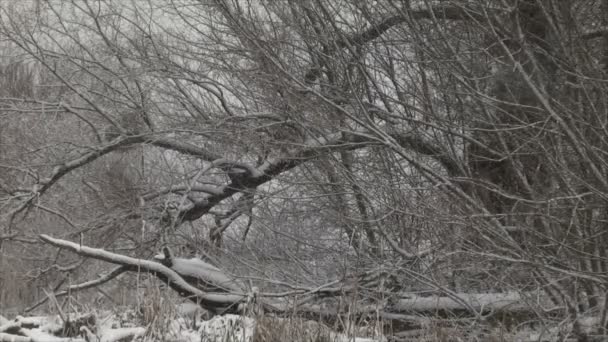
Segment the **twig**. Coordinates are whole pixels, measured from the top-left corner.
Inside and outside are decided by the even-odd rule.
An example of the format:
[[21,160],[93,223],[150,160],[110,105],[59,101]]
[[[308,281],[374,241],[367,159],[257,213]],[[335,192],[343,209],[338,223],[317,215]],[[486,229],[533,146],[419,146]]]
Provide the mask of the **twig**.
[[[54,294],[55,297],[60,297],[65,296],[73,292],[82,290],[97,286],[115,278],[128,270],[123,266],[119,266],[106,275],[94,280],[75,285],[70,286],[65,290]],[[50,299],[46,297],[41,300],[33,305],[25,309],[25,313],[28,313],[45,303]]]

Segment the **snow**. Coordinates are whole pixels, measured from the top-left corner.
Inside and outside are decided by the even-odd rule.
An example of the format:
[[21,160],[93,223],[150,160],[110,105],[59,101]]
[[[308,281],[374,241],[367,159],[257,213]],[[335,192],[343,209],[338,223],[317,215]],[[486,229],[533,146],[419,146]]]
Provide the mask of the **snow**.
[[200,335],[197,331],[189,330],[183,330],[185,331],[181,331],[178,335],[173,338],[176,340],[182,342],[198,342],[205,341]]
[[225,273],[216,267],[197,258],[190,259],[174,258],[172,261],[171,269],[183,276],[188,276],[193,277],[210,284],[233,292],[242,293],[243,289],[238,284],[236,280],[227,276]]
[[[130,341],[145,335],[147,341],[214,342],[253,342],[257,324],[253,318],[236,315],[217,316],[207,321],[198,321],[196,325],[190,324],[185,317],[179,317],[170,321],[166,329],[162,331],[163,337],[146,335],[146,328],[142,327],[126,327],[116,328],[120,319],[119,314],[107,312],[97,314],[97,331],[96,335],[86,325],[80,328],[81,332],[85,334],[89,341],[107,342]],[[19,317],[19,321],[31,323],[42,323],[41,328],[21,329],[26,336],[19,336],[0,333],[0,342],[85,342],[83,338],[74,338],[56,337],[43,330],[54,326],[56,319],[55,315],[48,317]],[[323,329],[326,329],[331,342],[384,342],[386,339],[355,338],[334,332],[322,324]],[[182,308],[185,314],[197,313],[196,307],[187,303]],[[307,321],[305,325],[311,332],[319,328],[319,322]],[[14,326],[16,322],[8,322]],[[286,319],[287,324],[292,321]],[[283,321],[280,317],[276,320]]]
[[194,319],[203,314],[206,313],[206,310],[199,306],[191,302],[186,302],[178,305],[177,305],[176,309],[179,316],[183,318]]
[[84,340],[79,338],[67,338],[57,337],[49,334],[43,331],[39,327],[34,329],[20,329],[27,337],[31,339],[31,341],[42,342],[84,342]]
[[53,333],[62,330],[63,324],[61,318],[57,315],[53,316],[35,316],[29,317],[17,316],[15,319],[15,323],[23,327],[34,327],[41,332],[48,333]]
[[32,342],[32,339],[28,337],[22,336],[12,335],[10,334],[0,333],[0,341],[5,342]]
[[526,308],[525,301],[521,294],[514,292],[507,292],[505,293],[481,293],[477,294],[465,293],[456,294],[456,298],[432,296],[426,297],[414,296],[412,295],[407,298],[400,299],[395,304],[394,308],[399,311],[418,311],[449,310],[466,309],[465,303],[476,310],[490,309],[497,310],[509,308],[511,310],[521,309]]
[[208,321],[202,323],[198,331],[199,337],[198,342],[202,340],[212,342],[249,342],[253,341],[253,338],[255,330],[255,320],[250,318],[236,315],[226,315],[222,316],[218,316]]
[[0,325],[0,332],[4,332],[8,330],[12,329],[16,327],[20,327],[19,323],[7,321],[5,322],[7,323]]
[[91,330],[84,326],[80,328],[81,332],[85,333],[90,341],[107,342],[115,342],[122,341],[126,339],[132,340],[137,337],[143,336],[146,332],[146,329],[142,327],[133,327],[115,328],[117,329],[109,328],[99,328],[97,334],[92,333]]
[[126,338],[132,338],[145,335],[146,329],[142,327],[134,327],[132,328],[126,328],[110,329],[102,331],[99,335],[101,335],[100,342],[116,342]]
[[187,323],[182,317],[172,321],[169,327],[168,339],[183,342],[198,342],[202,341],[209,342],[252,342],[255,330],[255,320],[250,318],[236,315],[227,315],[223,316],[217,316],[208,321],[203,321],[194,329],[186,329]]

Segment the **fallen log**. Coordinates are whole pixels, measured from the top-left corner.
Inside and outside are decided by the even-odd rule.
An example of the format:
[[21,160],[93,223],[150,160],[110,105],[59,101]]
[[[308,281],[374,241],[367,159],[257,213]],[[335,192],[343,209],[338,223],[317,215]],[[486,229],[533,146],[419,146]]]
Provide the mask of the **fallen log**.
[[244,293],[244,286],[232,277],[230,277],[224,272],[218,268],[198,258],[193,258],[189,259],[174,257],[166,246],[162,253],[153,258],[162,264],[176,272],[187,282],[196,286],[196,287],[205,291],[218,292],[223,292]]
[[119,265],[115,270],[97,280],[74,286],[71,290],[83,289],[109,279],[125,271],[146,272],[154,275],[166,283],[179,294],[205,309],[217,314],[234,313],[243,313],[243,303],[253,301],[265,311],[276,315],[299,314],[312,317],[327,317],[345,315],[380,315],[387,319],[409,322],[408,324],[423,325],[432,316],[439,311],[449,314],[457,312],[460,317],[480,318],[484,315],[497,312],[519,314],[535,315],[538,307],[551,307],[548,301],[532,300],[543,296],[512,292],[498,293],[457,293],[449,292],[449,296],[424,296],[406,293],[395,293],[392,299],[372,305],[358,304],[356,309],[335,305],[319,305],[314,303],[315,299],[325,298],[333,296],[339,297],[349,290],[349,286],[339,287],[343,291],[335,291],[312,289],[308,292],[296,293],[307,298],[293,303],[285,299],[291,295],[259,294],[252,298],[252,293],[246,293],[242,284],[227,275],[218,268],[199,259],[185,259],[173,257],[168,249],[163,249],[163,254],[155,257],[156,260],[144,260],[113,253],[103,250],[80,245],[72,242],[41,235],[42,240],[57,247],[70,250],[80,255]]
[[[425,297],[417,295],[404,294],[391,305],[391,309],[398,312],[430,312],[440,310],[450,311],[463,310],[474,310],[478,312],[493,311],[509,311],[514,312],[531,310],[533,304],[539,305],[540,303],[531,303],[531,296],[517,292],[506,292],[504,293],[454,293],[452,297],[442,296],[429,296]],[[547,305],[548,303],[542,303]]]
[[196,287],[184,280],[182,276],[172,269],[160,263],[161,262],[134,258],[109,252],[104,250],[80,245],[69,241],[53,238],[43,234],[39,238],[54,246],[69,250],[85,257],[89,257],[125,267],[128,271],[151,273],[167,284],[181,296],[186,298],[214,312],[239,312],[238,304],[247,298],[245,294],[241,293],[234,294],[230,293],[208,293]]

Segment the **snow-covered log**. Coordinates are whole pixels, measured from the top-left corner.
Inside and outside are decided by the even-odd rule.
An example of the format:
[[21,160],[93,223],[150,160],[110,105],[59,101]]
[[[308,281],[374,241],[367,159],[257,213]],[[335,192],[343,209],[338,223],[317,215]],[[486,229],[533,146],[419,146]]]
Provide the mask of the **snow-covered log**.
[[232,277],[230,277],[224,272],[218,268],[198,258],[193,258],[189,259],[173,257],[167,247],[165,247],[162,254],[156,255],[155,259],[176,272],[190,284],[195,284],[199,288],[211,291],[243,293],[245,287]]
[[399,321],[413,327],[420,327],[429,324],[430,320],[429,315],[439,311],[450,312],[473,317],[479,314],[495,313],[510,314],[527,314],[534,315],[536,308],[540,307],[556,309],[549,303],[549,299],[535,298],[530,294],[508,292],[506,293],[455,293],[451,296],[421,296],[416,294],[400,293],[397,299],[390,300],[384,303],[366,304],[361,303],[355,308],[351,308],[346,312],[338,305],[311,303],[299,305],[297,310],[301,315],[309,317],[329,318],[342,315],[349,316],[380,316],[386,321]]
[[234,311],[238,310],[238,305],[234,304],[244,300],[247,297],[241,293],[210,293],[202,290],[189,283],[176,271],[156,261],[147,260],[134,258],[109,252],[102,249],[93,248],[81,245],[69,241],[53,238],[44,234],[39,237],[47,243],[60,248],[67,249],[79,255],[96,259],[123,266],[132,271],[141,272],[145,272],[153,274],[166,283],[182,296],[187,298],[194,302],[198,303],[207,309],[214,311],[223,311],[225,310]]
[[426,312],[440,310],[452,311],[457,310],[472,310],[480,312],[485,311],[503,311],[507,312],[530,311],[533,304],[541,304],[545,307],[550,304],[546,301],[532,303],[531,296],[515,292],[506,292],[504,293],[455,293],[452,297],[442,296],[432,296],[424,297],[416,295],[408,295],[404,298],[399,299],[391,306],[391,310],[399,312]]

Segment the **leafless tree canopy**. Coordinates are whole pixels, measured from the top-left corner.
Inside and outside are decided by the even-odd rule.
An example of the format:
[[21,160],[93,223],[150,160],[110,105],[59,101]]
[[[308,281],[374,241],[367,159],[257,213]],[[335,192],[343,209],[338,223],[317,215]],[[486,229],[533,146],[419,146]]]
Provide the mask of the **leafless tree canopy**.
[[[608,326],[606,295],[608,280],[608,2],[604,0],[475,0],[416,1],[294,0],[62,0],[1,3],[0,32],[3,55],[0,68],[0,306],[30,305],[45,297],[34,289],[49,288],[58,293],[96,278],[137,270],[132,262],[145,259],[154,264],[145,270],[165,280],[184,274],[151,258],[165,247],[180,258],[199,257],[237,279],[242,293],[233,288],[176,290],[192,298],[218,297],[223,311],[258,288],[269,312],[282,312],[275,301],[310,312],[339,315],[346,302],[373,306],[388,318],[414,311],[433,311],[407,302],[413,293],[442,297],[444,311],[460,310],[473,319],[482,319],[493,305],[489,294],[512,301],[534,321],[571,323],[576,334],[579,320],[592,316],[600,331]],[[102,258],[90,249],[112,254]],[[202,306],[218,307],[212,299]]]

